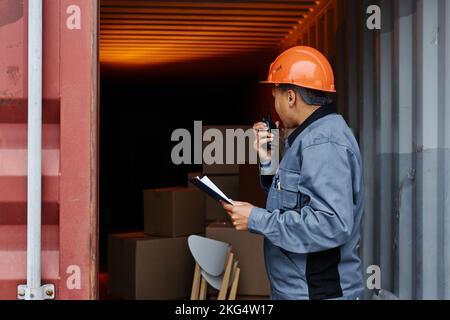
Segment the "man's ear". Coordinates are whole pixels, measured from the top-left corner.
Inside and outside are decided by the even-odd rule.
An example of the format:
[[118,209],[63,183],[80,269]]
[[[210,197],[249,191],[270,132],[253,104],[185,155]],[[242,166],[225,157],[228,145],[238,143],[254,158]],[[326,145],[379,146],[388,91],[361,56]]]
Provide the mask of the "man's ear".
[[287,93],[288,103],[291,108],[295,106],[296,102],[296,95],[294,90],[288,90]]

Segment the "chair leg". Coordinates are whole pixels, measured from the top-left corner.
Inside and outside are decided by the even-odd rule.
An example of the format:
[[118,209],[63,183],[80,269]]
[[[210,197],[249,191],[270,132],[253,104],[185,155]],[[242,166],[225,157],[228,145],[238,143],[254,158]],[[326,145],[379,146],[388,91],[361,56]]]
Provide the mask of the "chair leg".
[[200,266],[196,262],[195,269],[193,283],[191,293],[191,300],[198,300],[199,296],[200,281],[201,275]]
[[226,300],[226,292],[227,294],[230,279],[232,266],[234,258],[233,252],[229,252],[226,267],[223,277],[221,286],[218,297],[218,300]]
[[206,300],[207,290],[207,283],[204,277],[202,275],[201,280],[201,284],[200,289],[199,300]]
[[229,300],[236,300],[237,291],[238,287],[238,285],[240,274],[240,268],[237,268],[235,273],[232,285],[229,296]]

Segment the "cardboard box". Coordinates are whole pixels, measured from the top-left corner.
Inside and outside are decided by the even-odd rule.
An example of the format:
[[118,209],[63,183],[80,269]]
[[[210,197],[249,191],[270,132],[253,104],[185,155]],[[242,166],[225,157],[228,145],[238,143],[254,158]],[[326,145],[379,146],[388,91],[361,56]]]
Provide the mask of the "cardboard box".
[[232,227],[231,223],[220,223],[216,222],[207,226],[206,231],[206,237],[220,241],[225,242],[230,244],[241,269],[240,278],[238,288],[238,295],[267,296],[270,294],[270,287],[265,268],[263,246],[263,236],[252,234],[247,231],[237,231]]
[[108,292],[112,297],[130,300],[177,299],[184,299],[189,298],[192,285],[194,270],[194,260],[188,248],[187,237],[169,238],[152,237],[146,236],[142,233],[133,233],[129,234],[114,234],[109,236],[108,274],[109,272]]
[[234,175],[239,174],[239,165],[237,164],[229,164],[231,165],[223,164],[210,164],[212,165],[203,164],[203,172],[205,175],[218,174],[229,174]]
[[241,165],[240,168],[239,191],[239,196],[241,201],[248,202],[258,207],[262,208],[266,207],[267,196],[261,187],[260,182],[260,174],[258,165]]
[[[239,189],[239,175],[208,175],[208,177],[219,188],[230,198],[236,200],[240,200]],[[229,221],[228,215],[221,205],[215,200],[207,195],[205,195],[205,203],[206,221]]]
[[[224,174],[229,174],[234,175],[239,174],[239,165],[237,161],[237,147],[236,138],[232,141],[226,138],[226,130],[231,129],[235,130],[237,129],[241,129],[245,131],[252,128],[251,126],[203,126],[203,134],[210,129],[216,129],[220,131],[222,135],[223,141],[223,155],[222,164],[203,164],[203,174],[207,175]],[[226,164],[226,159],[227,149],[226,144],[234,143],[234,159],[233,164]],[[246,142],[246,163],[248,163],[248,152],[249,148],[248,146],[248,142]],[[203,149],[211,143],[207,141],[203,143]]]
[[127,253],[123,251],[123,239],[132,238],[137,238],[142,237],[142,232],[137,232],[135,233],[126,233],[109,235],[108,240],[108,295],[109,295],[115,298],[123,298],[126,290],[131,290],[131,287],[127,288],[127,284],[132,284],[133,274],[127,271],[126,261],[131,261],[130,252],[128,252],[129,257],[124,257]]
[[[190,172],[192,173],[188,173],[187,177],[187,181],[189,181],[190,178],[194,178],[200,176],[202,176],[202,172]],[[188,187],[196,187],[194,186],[189,182],[188,183]]]
[[163,189],[144,190],[144,230],[146,234],[154,236],[172,237],[185,236],[193,234],[203,233],[205,229],[205,198],[203,192],[193,188],[167,188]]

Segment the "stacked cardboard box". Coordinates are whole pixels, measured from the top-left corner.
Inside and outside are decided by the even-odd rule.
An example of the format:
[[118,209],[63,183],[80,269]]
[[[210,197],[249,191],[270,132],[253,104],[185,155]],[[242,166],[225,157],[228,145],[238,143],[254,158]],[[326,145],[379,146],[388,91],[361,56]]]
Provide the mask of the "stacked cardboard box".
[[109,272],[109,294],[114,297],[124,299],[184,299],[189,297],[194,269],[194,260],[188,248],[187,237],[192,234],[204,234],[205,229],[204,206],[204,194],[195,188],[167,188],[163,189],[144,190],[143,194],[144,206],[144,232],[139,233],[110,235],[109,242],[108,268]]
[[[203,135],[210,130],[215,130],[212,132],[220,132],[222,139],[220,140],[224,143],[222,145],[223,149],[219,151],[217,160],[221,161],[218,163],[208,164],[204,162],[203,167],[203,174],[208,175],[239,175],[239,165],[237,161],[237,152],[238,150],[236,140],[227,139],[227,130],[241,130],[245,131],[251,127],[247,126],[203,126]],[[232,164],[227,164],[227,152],[229,148],[233,143],[233,149],[234,155]],[[203,147],[205,153],[207,149],[211,142],[205,141],[204,140]],[[219,157],[220,153],[223,157]]]
[[139,233],[115,234],[109,236],[108,262],[109,274],[108,292],[112,297],[124,299],[137,300],[160,299],[186,299],[190,293],[194,268],[194,262],[187,245],[187,237],[165,238],[148,236],[141,232]]
[[163,189],[144,190],[144,230],[146,234],[154,236],[169,237],[187,236],[193,234],[204,233],[205,227],[204,210],[204,194],[199,190],[192,188],[167,188]]
[[[114,297],[125,299],[172,299],[187,298],[190,293],[194,270],[194,260],[187,247],[187,236],[194,234],[204,234],[206,222],[216,221],[207,227],[206,233],[207,237],[231,244],[241,267],[241,274],[238,292],[240,296],[251,296],[268,297],[269,287],[263,259],[263,237],[244,232],[237,232],[231,225],[227,214],[221,205],[194,187],[189,186],[185,188],[174,188],[143,190],[144,206],[144,232],[110,235],[108,260],[109,272],[109,294]],[[262,208],[265,204],[265,196],[259,186],[259,171],[257,165],[220,164],[204,165],[202,173],[190,173],[188,177],[207,175],[230,199],[246,201]],[[240,128],[245,130],[249,127],[212,127],[224,133],[227,128],[235,129]],[[226,158],[226,146],[222,153]],[[204,132],[211,127],[203,127]]]

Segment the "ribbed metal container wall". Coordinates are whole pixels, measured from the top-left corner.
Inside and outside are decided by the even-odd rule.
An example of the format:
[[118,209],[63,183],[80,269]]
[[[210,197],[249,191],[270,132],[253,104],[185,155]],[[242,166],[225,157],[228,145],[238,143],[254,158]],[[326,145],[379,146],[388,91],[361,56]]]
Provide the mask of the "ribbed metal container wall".
[[[56,289],[55,299],[88,299],[97,297],[97,110],[97,1],[88,0],[58,1],[43,0],[43,73],[42,200],[42,284],[54,284]],[[17,285],[26,284],[27,269],[27,165],[28,39],[28,1],[6,0],[0,2],[0,299],[17,299]]]
[[[328,4],[324,10],[294,37],[286,45],[320,43],[320,38],[311,36],[311,31],[320,28],[321,18],[325,19],[325,25],[329,25],[328,17],[335,17],[333,12],[337,9],[338,23],[336,32],[324,49],[336,47],[337,51],[325,51],[332,61],[337,74],[338,102],[339,111],[345,116],[358,138],[363,156],[365,171],[366,203],[361,252],[365,266],[378,265],[381,269],[381,288],[392,292],[398,297],[404,299],[450,299],[450,2],[445,0],[362,0],[338,0]],[[369,30],[366,25],[368,16],[367,8],[375,4],[381,8],[381,30]],[[367,298],[373,293],[368,290]]]

